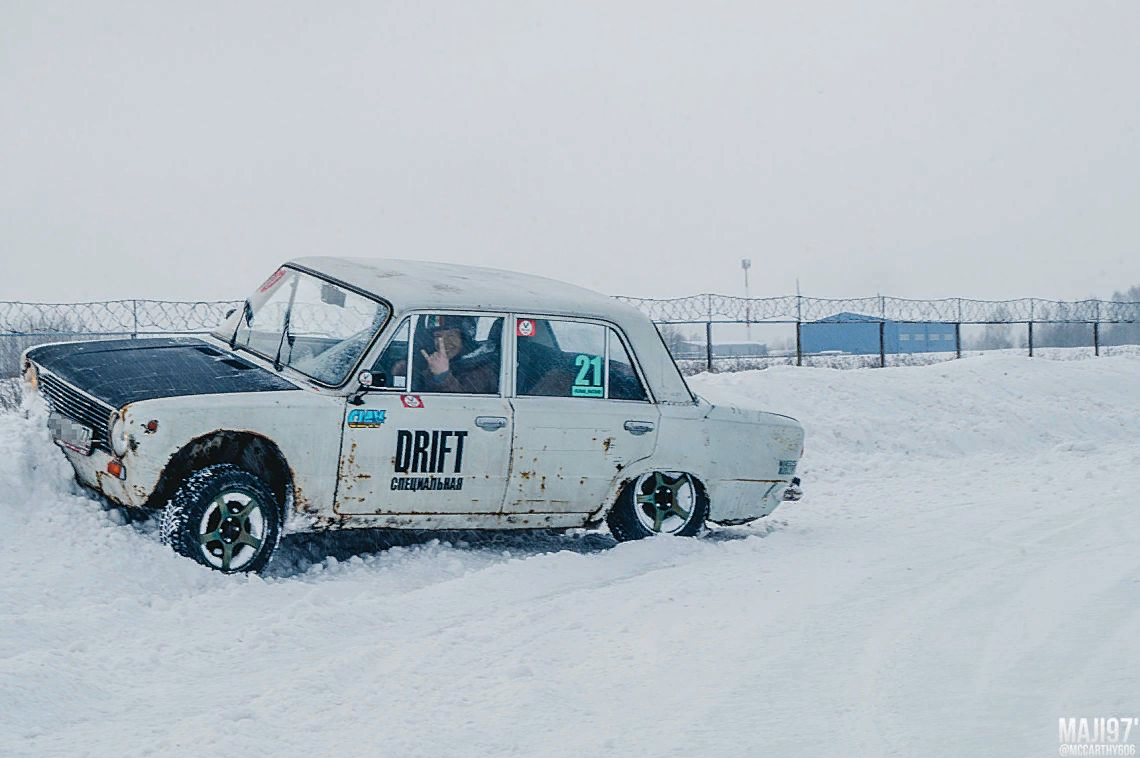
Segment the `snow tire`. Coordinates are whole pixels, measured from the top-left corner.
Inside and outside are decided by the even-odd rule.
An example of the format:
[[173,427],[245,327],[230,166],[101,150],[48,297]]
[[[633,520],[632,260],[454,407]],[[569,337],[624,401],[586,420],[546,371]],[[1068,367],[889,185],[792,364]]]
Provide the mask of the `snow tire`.
[[[688,473],[653,471],[627,483],[607,515],[606,520],[612,536],[620,542],[646,538],[658,534],[669,534],[675,536],[695,536],[702,530],[709,512],[709,501],[698,481]],[[676,496],[685,487],[689,502],[680,504]]]
[[177,553],[223,573],[261,572],[268,563],[280,540],[282,521],[281,508],[272,491],[261,478],[232,464],[224,463],[205,467],[191,474],[179,487],[161,514],[160,538]]

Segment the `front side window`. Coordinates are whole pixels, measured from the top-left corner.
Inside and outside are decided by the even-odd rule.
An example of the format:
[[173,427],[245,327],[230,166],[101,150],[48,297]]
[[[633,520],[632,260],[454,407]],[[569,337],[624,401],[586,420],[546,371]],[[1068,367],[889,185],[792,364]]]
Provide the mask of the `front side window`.
[[471,394],[499,394],[503,317],[443,313],[418,315],[411,318],[411,367],[409,385],[412,392],[437,392]]
[[599,324],[556,319],[524,318],[516,319],[517,348],[516,353],[516,395],[532,396],[637,400],[648,400],[647,395],[633,368],[629,355],[615,329]]
[[389,308],[382,303],[301,271],[284,268],[277,271],[244,305],[231,340],[234,347],[247,350],[271,361],[278,367],[289,367],[323,384],[336,386],[342,384],[389,316]]

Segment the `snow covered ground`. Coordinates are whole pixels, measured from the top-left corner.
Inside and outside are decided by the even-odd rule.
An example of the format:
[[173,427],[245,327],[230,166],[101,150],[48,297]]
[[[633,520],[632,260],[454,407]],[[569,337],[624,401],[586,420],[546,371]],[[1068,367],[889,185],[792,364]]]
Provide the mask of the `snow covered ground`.
[[693,378],[694,388],[713,399],[795,414],[807,427],[803,502],[782,507],[768,520],[690,540],[662,538],[618,546],[604,533],[475,536],[367,551],[293,539],[266,577],[222,577],[168,552],[147,525],[120,525],[71,483],[67,466],[36,421],[0,414],[0,756],[160,755],[389,756],[1041,756],[1058,754],[1058,717],[1140,717],[1140,359],[1125,357],[1066,362],[993,355],[927,366],[856,371],[784,368]]

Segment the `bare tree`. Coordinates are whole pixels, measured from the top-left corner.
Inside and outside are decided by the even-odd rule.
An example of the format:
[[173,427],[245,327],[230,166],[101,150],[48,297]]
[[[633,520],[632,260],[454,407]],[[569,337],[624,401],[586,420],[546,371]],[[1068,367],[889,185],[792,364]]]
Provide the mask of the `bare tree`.
[[677,326],[670,324],[657,324],[658,330],[669,351],[675,358],[684,357],[688,343],[683,333]]
[[[1104,343],[1114,345],[1133,345],[1140,344],[1140,322],[1112,324],[1105,332]],[[1115,292],[1112,301],[1124,303],[1135,303],[1140,302],[1140,286],[1135,286],[1124,292]]]
[[1042,321],[1052,321],[1057,323],[1043,323],[1035,325],[1034,341],[1036,346],[1045,347],[1083,347],[1092,345],[1092,328],[1088,320],[1090,314],[1081,312],[1079,304],[1067,303],[1057,303],[1050,309],[1043,309],[1039,316]]
[[990,315],[991,320],[998,323],[990,323],[985,325],[983,333],[980,339],[976,344],[977,349],[986,350],[1005,349],[1014,347],[1012,336],[1012,327],[1010,323],[1006,323],[1011,319],[1011,315],[1005,306],[998,306]]
[[80,330],[66,315],[37,315],[31,317],[24,323],[17,324],[17,332],[0,334],[0,379],[17,377],[21,371],[20,358],[23,351],[38,344],[75,338],[60,336],[66,334],[70,335]]
[[0,380],[0,412],[16,410],[20,405],[22,394],[21,384],[20,379],[6,378]]

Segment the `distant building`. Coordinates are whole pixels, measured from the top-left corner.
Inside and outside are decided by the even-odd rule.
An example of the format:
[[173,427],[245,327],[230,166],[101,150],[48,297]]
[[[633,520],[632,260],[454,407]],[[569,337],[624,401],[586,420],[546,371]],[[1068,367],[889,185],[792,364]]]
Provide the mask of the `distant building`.
[[[878,354],[880,350],[880,318],[863,314],[844,312],[813,322],[803,323],[801,327],[801,348],[804,353],[821,353],[828,352],[861,355]],[[956,350],[955,325],[951,323],[927,322],[901,322],[888,320],[883,323],[883,345],[885,352],[893,354],[935,352],[952,352]]]
[[718,342],[714,340],[713,351],[714,358],[742,358],[765,357],[769,354],[766,343],[752,342]]
[[[766,357],[768,353],[767,343],[753,342],[716,342],[714,338],[713,347],[713,359],[726,358],[753,358]],[[687,340],[681,340],[670,346],[675,359],[705,359],[707,356],[705,343]]]

